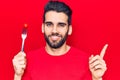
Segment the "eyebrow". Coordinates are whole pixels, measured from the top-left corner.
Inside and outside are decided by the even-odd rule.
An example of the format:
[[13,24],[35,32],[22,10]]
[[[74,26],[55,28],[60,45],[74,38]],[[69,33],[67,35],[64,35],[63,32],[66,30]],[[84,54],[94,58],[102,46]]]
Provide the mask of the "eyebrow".
[[63,22],[59,22],[58,24],[67,25],[67,24]]
[[[68,25],[66,23],[62,22],[58,22],[58,25],[65,25],[63,26]],[[50,23],[48,24],[53,24],[53,22],[49,21],[47,21],[43,23],[47,24]]]
[[49,21],[45,21],[47,22],[43,22],[46,24],[49,23],[53,24],[53,23]]

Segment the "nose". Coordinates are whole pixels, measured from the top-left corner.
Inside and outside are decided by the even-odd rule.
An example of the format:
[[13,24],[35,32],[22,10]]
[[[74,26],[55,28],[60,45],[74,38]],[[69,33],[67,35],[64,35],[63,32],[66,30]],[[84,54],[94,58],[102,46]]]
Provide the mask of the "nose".
[[52,32],[55,33],[57,33],[57,26],[53,26]]

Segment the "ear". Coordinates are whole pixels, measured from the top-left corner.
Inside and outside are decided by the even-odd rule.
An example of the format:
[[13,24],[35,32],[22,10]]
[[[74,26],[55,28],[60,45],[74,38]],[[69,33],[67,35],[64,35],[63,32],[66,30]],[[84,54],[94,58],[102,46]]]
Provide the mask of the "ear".
[[44,32],[44,23],[42,23],[42,30],[41,28],[43,34]]
[[69,30],[68,35],[71,35],[72,33],[72,25],[69,25]]

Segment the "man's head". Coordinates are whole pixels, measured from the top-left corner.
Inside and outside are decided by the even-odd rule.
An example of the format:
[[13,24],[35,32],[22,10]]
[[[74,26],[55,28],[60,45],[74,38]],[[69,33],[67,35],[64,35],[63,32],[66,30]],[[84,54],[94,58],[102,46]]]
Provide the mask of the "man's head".
[[62,46],[66,42],[67,36],[71,34],[72,33],[71,20],[72,11],[71,10],[65,3],[56,1],[50,1],[50,3],[49,1],[45,7],[44,14],[44,15],[42,27],[42,32],[44,33],[45,39],[48,45],[52,48],[58,48]]
[[71,18],[72,14],[72,11],[69,6],[62,2],[56,1],[49,1],[44,8],[43,22],[45,22],[45,16],[47,12],[52,11],[61,12],[65,13],[68,17],[68,24],[70,25],[71,24],[71,20],[72,16]]

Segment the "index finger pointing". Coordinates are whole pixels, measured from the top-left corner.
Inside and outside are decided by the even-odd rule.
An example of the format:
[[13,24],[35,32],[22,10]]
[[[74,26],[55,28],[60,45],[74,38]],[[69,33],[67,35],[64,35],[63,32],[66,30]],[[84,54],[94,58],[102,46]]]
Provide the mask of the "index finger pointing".
[[103,48],[100,53],[100,57],[103,58],[105,54],[106,50],[108,46],[108,44],[105,44]]

